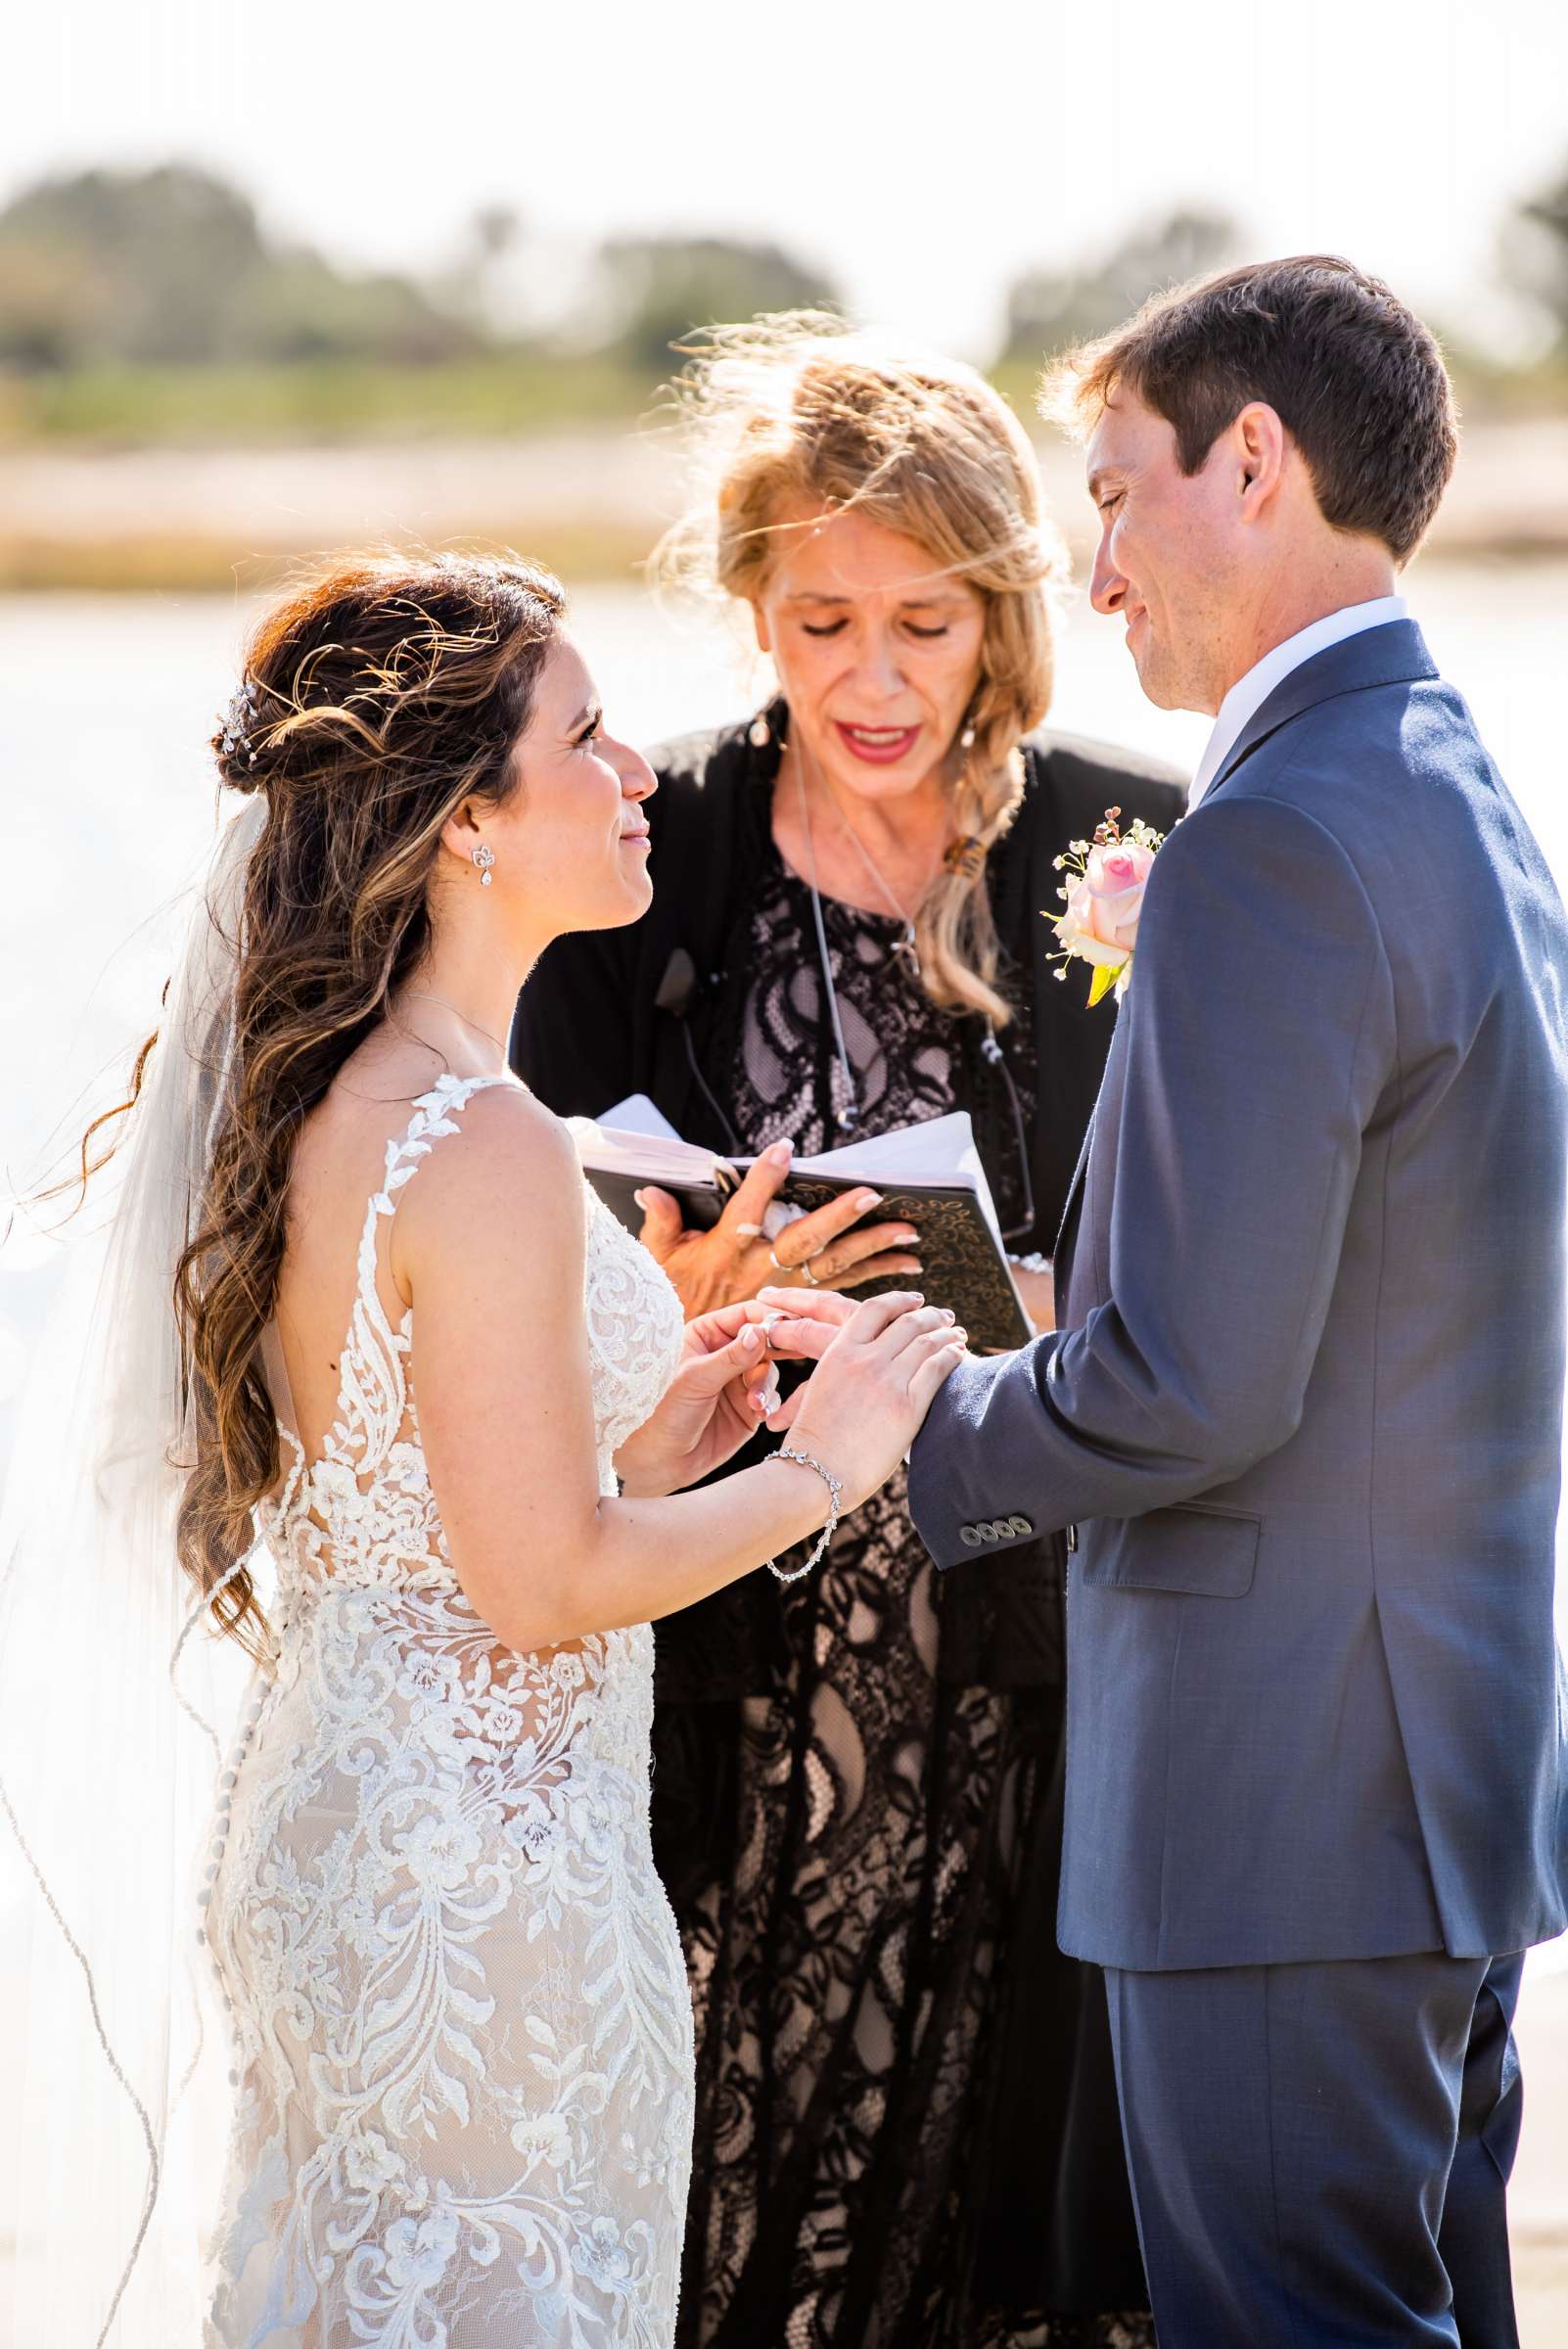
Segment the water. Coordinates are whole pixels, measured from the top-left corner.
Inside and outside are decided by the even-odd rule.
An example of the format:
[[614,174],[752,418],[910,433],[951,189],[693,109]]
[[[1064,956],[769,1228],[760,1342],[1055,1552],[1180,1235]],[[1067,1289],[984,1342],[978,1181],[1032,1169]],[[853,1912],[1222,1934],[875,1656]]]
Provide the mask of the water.
[[[31,1184],[46,1164],[64,1165],[86,1105],[102,1105],[135,1043],[153,1025],[174,926],[169,909],[181,881],[201,869],[211,833],[213,789],[206,736],[229,690],[250,608],[218,597],[0,598],[0,839],[7,898],[0,949],[0,1189]],[[1482,729],[1566,887],[1568,883],[1568,796],[1563,793],[1556,691],[1568,630],[1568,565],[1433,565],[1411,576],[1409,590],[1438,661],[1468,694]],[[576,622],[617,730],[644,743],[749,710],[765,690],[765,674],[735,625],[663,616],[637,589],[592,588],[578,598]],[[1141,697],[1118,628],[1096,620],[1080,599],[1065,613],[1053,723],[1141,748],[1190,768],[1206,735],[1206,719],[1155,711]],[[47,1253],[15,1239],[0,1255],[0,1466],[8,1450],[16,1392],[55,1273]]]
[[[167,906],[181,879],[200,869],[210,838],[214,788],[205,740],[229,692],[249,610],[223,598],[120,597],[0,600],[0,840],[7,890],[0,946],[0,1187],[36,1180],[49,1152],[68,1153],[86,1099],[109,1099],[104,1085],[154,1023],[171,929]],[[1568,892],[1568,797],[1563,788],[1559,696],[1568,630],[1568,564],[1433,564],[1410,575],[1407,591],[1439,664],[1466,691],[1482,730]],[[593,588],[577,599],[576,626],[617,730],[644,743],[746,712],[762,696],[766,678],[734,627],[665,618],[635,589]],[[1053,723],[1141,748],[1191,768],[1207,732],[1206,719],[1157,712],[1143,701],[1117,630],[1077,602],[1065,614]],[[0,1469],[11,1440],[15,1394],[57,1273],[50,1252],[15,1242],[0,1254]]]

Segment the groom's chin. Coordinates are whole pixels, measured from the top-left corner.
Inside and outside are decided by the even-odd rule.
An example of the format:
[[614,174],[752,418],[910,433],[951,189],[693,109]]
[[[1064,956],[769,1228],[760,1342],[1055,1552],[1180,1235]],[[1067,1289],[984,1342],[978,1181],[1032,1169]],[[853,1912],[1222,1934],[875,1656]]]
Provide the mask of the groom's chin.
[[1182,684],[1157,657],[1147,657],[1141,661],[1135,661],[1140,688],[1148,701],[1158,709],[1174,711],[1193,711],[1202,707]]
[[1145,635],[1141,648],[1130,651],[1142,694],[1155,706],[1162,709],[1175,709],[1181,706],[1172,678],[1158,652]]

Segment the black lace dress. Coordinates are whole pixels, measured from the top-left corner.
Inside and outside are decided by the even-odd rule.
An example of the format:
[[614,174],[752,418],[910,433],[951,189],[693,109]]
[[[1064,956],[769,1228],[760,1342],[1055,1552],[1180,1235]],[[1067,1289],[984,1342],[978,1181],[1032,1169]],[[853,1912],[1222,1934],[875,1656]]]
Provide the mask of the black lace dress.
[[[680,1914],[696,2004],[699,2055],[696,2159],[678,2343],[691,2349],[1031,2349],[1039,2344],[1151,2344],[1147,2318],[1108,2313],[1095,2281],[1130,2300],[1138,2272],[1104,2053],[1099,1977],[1056,1956],[1051,1928],[1059,1852],[1062,1711],[1059,1589],[1051,1581],[1031,1612],[1036,1653],[981,1666],[943,1642],[943,1588],[909,1523],[901,1474],[842,1529],[823,1569],[781,1593],[773,1691],[711,1708],[705,1752],[674,1742],[702,1706],[662,1713],[654,1787],[659,1859]],[[750,933],[750,983],[716,1066],[728,1072],[727,1113],[747,1149],[789,1135],[804,1153],[835,1145],[845,1083],[832,1052],[808,891],[773,852],[765,858]],[[863,1136],[948,1111],[964,1024],[933,1007],[899,944],[903,924],[824,899],[825,928]],[[1035,1106],[1027,1016],[1008,1035],[1026,1123]],[[1038,2304],[1041,2277],[1072,2276],[1074,2314],[1050,2316]],[[1004,1163],[990,1170],[1004,1226],[1021,1211]],[[1027,1933],[1032,1978],[1020,1981],[1008,1951]],[[1041,2240],[1041,2212],[1064,2240]]]

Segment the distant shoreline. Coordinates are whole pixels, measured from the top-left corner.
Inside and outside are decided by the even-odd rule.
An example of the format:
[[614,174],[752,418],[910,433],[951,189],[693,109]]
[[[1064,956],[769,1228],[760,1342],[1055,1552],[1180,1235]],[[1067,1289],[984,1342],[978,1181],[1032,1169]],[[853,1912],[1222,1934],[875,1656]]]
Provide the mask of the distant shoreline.
[[[364,541],[521,548],[580,582],[630,579],[680,503],[678,453],[668,433],[601,424],[530,435],[319,445],[65,451],[57,446],[0,447],[0,592],[257,592],[320,550]],[[1426,559],[1568,559],[1568,417],[1477,423],[1466,433],[1458,471],[1425,552]],[[1050,514],[1081,562],[1090,534],[1079,452],[1055,438],[1038,446]]]

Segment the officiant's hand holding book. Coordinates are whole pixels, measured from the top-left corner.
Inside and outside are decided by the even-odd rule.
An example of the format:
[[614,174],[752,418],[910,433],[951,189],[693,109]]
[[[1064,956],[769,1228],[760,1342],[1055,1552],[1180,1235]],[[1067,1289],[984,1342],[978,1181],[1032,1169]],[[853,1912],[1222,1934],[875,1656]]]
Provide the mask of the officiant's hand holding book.
[[870,1283],[894,1277],[901,1286],[918,1285],[923,1273],[911,1225],[884,1220],[879,1192],[870,1187],[854,1188],[790,1224],[787,1238],[775,1257],[771,1244],[782,1218],[772,1212],[792,1165],[793,1147],[787,1140],[774,1144],[740,1171],[740,1182],[725,1198],[717,1221],[705,1227],[686,1221],[678,1197],[654,1183],[641,1184],[634,1197],[644,1216],[637,1235],[667,1272],[678,1292],[687,1317],[755,1296],[764,1282],[780,1279],[782,1272],[808,1261],[816,1282],[858,1294]]
[[[805,1264],[804,1286],[853,1288],[856,1297],[883,1293],[915,1279],[931,1303],[953,1311],[977,1351],[1019,1346],[1035,1335],[1000,1239],[995,1212],[966,1113],[938,1118],[783,1167],[767,1160],[728,1159],[682,1141],[646,1097],[638,1096],[606,1112],[600,1122],[573,1121],[585,1174],[625,1227],[645,1237],[641,1192],[653,1185],[676,1202],[685,1231],[726,1233],[725,1261],[746,1250],[749,1293]],[[687,1297],[688,1313],[712,1301]],[[753,1216],[740,1214],[751,1191]],[[914,1254],[899,1244],[913,1233]]]

